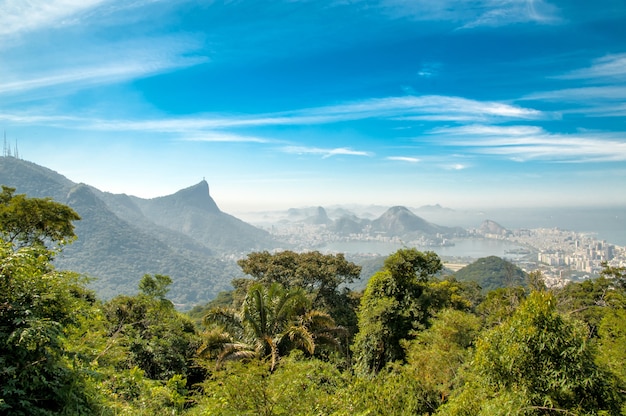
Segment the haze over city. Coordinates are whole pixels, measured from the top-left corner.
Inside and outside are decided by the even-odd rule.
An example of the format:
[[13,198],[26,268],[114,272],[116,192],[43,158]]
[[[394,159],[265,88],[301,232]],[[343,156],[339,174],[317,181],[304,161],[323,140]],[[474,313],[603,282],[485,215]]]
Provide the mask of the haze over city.
[[626,7],[623,1],[522,1],[510,0],[452,1],[242,1],[234,2],[83,0],[0,1],[0,125],[9,146],[23,158],[105,191],[149,198],[169,194],[207,178],[212,195],[225,212],[350,203],[418,206],[437,203],[454,208],[523,206],[626,205],[626,105]]

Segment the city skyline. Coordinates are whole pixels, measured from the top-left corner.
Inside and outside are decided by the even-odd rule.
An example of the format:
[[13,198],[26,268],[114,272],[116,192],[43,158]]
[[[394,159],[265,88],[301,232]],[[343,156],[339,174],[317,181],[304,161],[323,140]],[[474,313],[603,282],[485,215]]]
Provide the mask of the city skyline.
[[148,198],[170,194],[207,178],[213,198],[225,212],[276,209],[312,205],[367,204],[418,206],[438,204],[456,209],[511,206],[626,205],[626,33],[623,28],[626,8],[621,1],[603,0],[593,6],[580,1],[480,0],[469,4],[459,0],[405,2],[397,0],[235,2],[82,0],[29,1],[0,0],[0,125],[9,144],[19,143],[19,156],[104,191]]

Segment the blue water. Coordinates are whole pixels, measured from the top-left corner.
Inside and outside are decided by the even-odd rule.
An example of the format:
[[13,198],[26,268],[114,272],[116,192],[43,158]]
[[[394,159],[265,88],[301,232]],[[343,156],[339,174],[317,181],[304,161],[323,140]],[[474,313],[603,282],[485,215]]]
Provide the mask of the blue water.
[[[473,239],[456,239],[453,246],[435,247],[416,247],[422,251],[434,251],[440,256],[466,257],[479,258],[495,255],[494,256],[511,258],[515,256],[505,252],[508,250],[520,248],[520,246],[506,241],[485,239],[471,238]],[[369,254],[388,255],[406,246],[400,243],[394,243],[371,241],[352,241],[348,242],[331,242],[318,249],[321,251],[338,252],[352,254]]]

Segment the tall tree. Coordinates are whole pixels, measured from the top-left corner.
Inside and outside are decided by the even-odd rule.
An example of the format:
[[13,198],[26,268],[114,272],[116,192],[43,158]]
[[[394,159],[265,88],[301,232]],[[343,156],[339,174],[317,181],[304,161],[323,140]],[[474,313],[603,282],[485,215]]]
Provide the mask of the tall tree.
[[79,276],[74,273],[56,271],[50,262],[54,253],[44,245],[50,243],[61,245],[75,237],[73,222],[80,218],[70,207],[45,199],[28,198],[24,195],[14,195],[15,189],[3,186],[0,195],[0,261],[0,381],[0,413],[17,415],[76,414],[95,412],[94,404],[90,400],[81,383],[84,374],[69,364],[72,360],[63,342],[70,328],[80,325],[80,316],[89,309],[95,297],[85,289]]
[[291,251],[285,251],[273,254],[265,251],[251,253],[244,259],[237,261],[243,272],[253,277],[256,281],[267,284],[275,282],[282,284],[285,288],[300,287],[313,295],[313,308],[326,308],[332,305],[333,301],[332,297],[341,285],[350,283],[359,278],[361,270],[360,266],[346,260],[344,254],[324,255],[317,251],[298,253]]
[[370,279],[363,295],[358,313],[358,323],[359,331],[355,337],[354,348],[357,369],[363,373],[379,372],[388,362],[405,359],[405,351],[401,344],[402,340],[413,338],[411,334],[416,329],[423,328],[428,317],[429,299],[426,293],[428,279],[442,269],[441,261],[434,252],[421,252],[415,249],[401,249],[387,258],[383,270],[377,273]]

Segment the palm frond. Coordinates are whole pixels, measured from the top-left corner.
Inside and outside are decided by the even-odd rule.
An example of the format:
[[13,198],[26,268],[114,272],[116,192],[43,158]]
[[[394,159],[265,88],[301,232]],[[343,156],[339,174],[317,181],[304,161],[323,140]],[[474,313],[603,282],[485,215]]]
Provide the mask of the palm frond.
[[225,344],[223,349],[217,358],[216,363],[216,368],[219,369],[224,361],[231,361],[236,360],[251,359],[257,357],[257,353],[249,344],[241,343],[228,343],[230,344]]
[[302,317],[302,321],[307,327],[312,328],[332,328],[337,326],[334,320],[331,315],[325,312],[317,310],[312,310],[305,313]]
[[274,371],[279,360],[280,355],[278,346],[279,342],[270,336],[265,336],[262,340],[265,347],[265,354],[270,361],[270,371]]
[[286,334],[291,342],[293,342],[296,347],[305,351],[312,355],[314,354],[316,345],[315,344],[315,338],[313,334],[304,326],[300,325],[296,325],[289,328]]
[[219,351],[223,349],[226,344],[232,343],[232,336],[228,333],[219,330],[219,329],[215,329],[210,331],[205,331],[202,335],[203,341],[201,345],[197,350],[197,355],[202,358],[213,358],[217,356]]
[[203,324],[208,327],[219,325],[229,332],[233,331],[235,329],[241,329],[242,325],[241,320],[238,314],[235,310],[228,308],[212,308],[203,318]]

